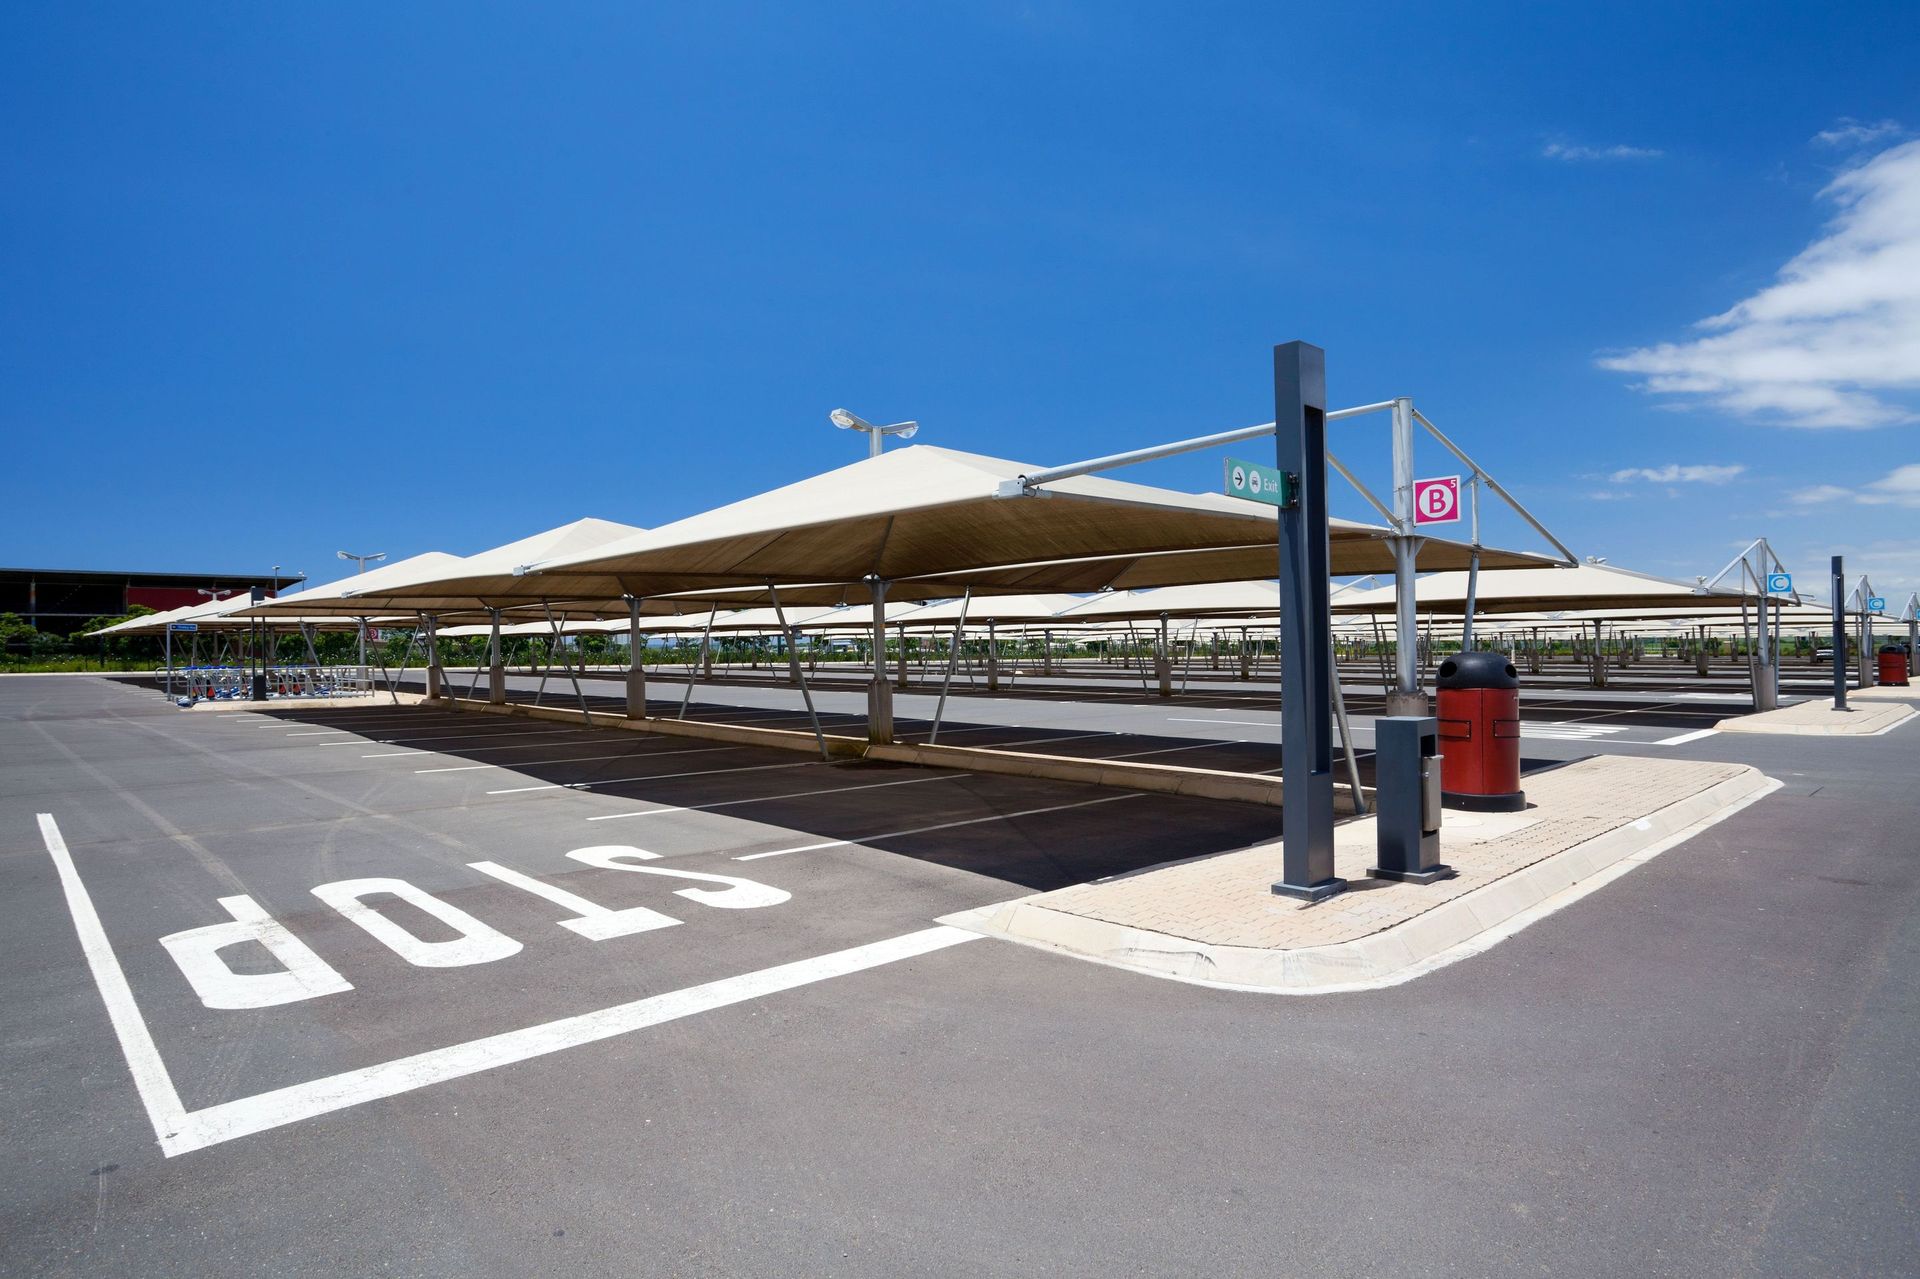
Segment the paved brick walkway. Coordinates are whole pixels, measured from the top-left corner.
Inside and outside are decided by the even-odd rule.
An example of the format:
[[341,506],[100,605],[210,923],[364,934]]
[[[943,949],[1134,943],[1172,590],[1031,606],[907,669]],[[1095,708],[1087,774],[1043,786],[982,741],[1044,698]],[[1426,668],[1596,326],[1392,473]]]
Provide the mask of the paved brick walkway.
[[1311,906],[1274,896],[1269,886],[1281,876],[1281,847],[1278,843],[1034,896],[1022,904],[1213,945],[1290,949],[1337,944],[1380,932],[1543,860],[1650,815],[1747,771],[1743,765],[1633,757],[1599,757],[1526,778],[1526,792],[1534,808],[1516,814],[1447,813],[1442,832],[1443,859],[1458,870],[1457,878],[1426,886],[1365,878],[1374,858],[1374,823],[1361,820],[1336,831],[1336,873],[1351,883],[1349,891]]

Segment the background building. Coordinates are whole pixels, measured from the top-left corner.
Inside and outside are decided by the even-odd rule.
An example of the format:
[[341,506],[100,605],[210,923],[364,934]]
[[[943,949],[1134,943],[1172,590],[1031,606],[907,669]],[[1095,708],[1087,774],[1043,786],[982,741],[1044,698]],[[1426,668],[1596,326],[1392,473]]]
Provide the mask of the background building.
[[92,618],[118,616],[139,605],[160,611],[206,601],[203,590],[244,592],[258,586],[269,596],[304,580],[294,575],[217,573],[174,573],[0,568],[0,613],[14,613],[45,634],[69,635]]

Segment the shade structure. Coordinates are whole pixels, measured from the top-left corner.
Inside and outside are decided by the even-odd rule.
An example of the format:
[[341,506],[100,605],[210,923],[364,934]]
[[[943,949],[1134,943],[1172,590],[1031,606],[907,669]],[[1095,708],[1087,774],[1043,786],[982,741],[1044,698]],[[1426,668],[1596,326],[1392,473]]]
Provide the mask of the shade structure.
[[[528,574],[553,578],[549,599],[643,597],[733,586],[779,583],[784,601],[858,602],[865,580],[887,580],[891,598],[937,598],[959,594],[964,587],[991,592],[1082,592],[1122,587],[1255,578],[1275,567],[1277,514],[1272,507],[1215,494],[1188,494],[1089,475],[1069,478],[1014,496],[1000,496],[1006,484],[1039,467],[929,446],[913,446],[874,457],[680,521],[585,554],[557,557],[528,566]],[[1392,568],[1385,528],[1335,520],[1332,532],[1334,572],[1343,576]],[[1424,548],[1423,563],[1431,567],[1466,566],[1472,548],[1435,539]],[[1515,568],[1553,562],[1544,557],[1488,549],[1482,564]]]
[[[1576,610],[1686,609],[1715,611],[1741,608],[1743,599],[1750,605],[1757,597],[1730,590],[1706,588],[1607,565],[1586,564],[1529,572],[1484,571],[1479,574],[1475,598],[1475,613],[1485,615]],[[1415,582],[1416,609],[1421,613],[1456,614],[1463,612],[1468,597],[1469,574],[1444,571],[1420,577]],[[1394,587],[1345,594],[1332,605],[1338,613],[1392,613],[1396,600]]]
[[[565,586],[564,581],[537,583],[515,573],[515,569],[535,559],[584,553],[644,532],[639,526],[588,517],[466,557],[415,557],[392,566],[299,593],[287,600],[298,600],[300,613],[360,616],[376,613],[483,614],[494,608],[538,607],[549,597],[542,592]],[[266,602],[252,610],[255,616],[289,612],[278,599]]]
[[243,611],[242,616],[263,617],[365,617],[405,610],[379,609],[366,602],[349,599],[346,594],[348,587],[359,582],[365,589],[378,590],[384,580],[408,581],[425,572],[451,571],[462,562],[462,557],[438,551],[429,551],[354,576],[315,586],[293,594],[263,601]]
[[1156,618],[1163,615],[1171,618],[1228,617],[1276,617],[1279,610],[1279,584],[1272,578],[1260,580],[1205,583],[1150,589],[1111,592],[1082,601],[1062,619],[1070,621],[1094,621],[1128,618]]
[[346,629],[357,624],[355,619],[336,616],[278,615],[264,618],[253,613],[256,606],[248,595],[242,594],[133,618],[89,634],[96,636],[134,637],[162,634],[174,625],[192,624],[197,632],[204,633],[243,631],[263,623],[280,627],[304,626],[310,629]]
[[992,595],[967,600],[963,598],[887,607],[887,621],[890,626],[923,627],[950,627],[964,616],[968,626],[983,626],[989,623],[1010,625],[1047,623],[1063,617],[1087,601],[1083,597],[1066,594],[1028,594],[1024,595]]

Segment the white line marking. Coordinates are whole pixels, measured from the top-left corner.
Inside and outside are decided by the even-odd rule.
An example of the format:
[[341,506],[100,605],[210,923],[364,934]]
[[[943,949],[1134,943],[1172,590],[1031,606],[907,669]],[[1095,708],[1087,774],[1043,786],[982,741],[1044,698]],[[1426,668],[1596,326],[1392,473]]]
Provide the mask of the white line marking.
[[385,739],[381,744],[407,744],[430,741],[471,740],[475,738],[528,737],[578,734],[587,730],[581,729],[565,729],[561,730],[537,730],[527,731],[499,730],[486,732],[450,735],[433,735]]
[[804,767],[821,766],[825,761],[807,761],[802,763],[750,766],[615,778],[564,784],[553,784],[488,791],[487,795],[499,795],[551,789],[567,789],[584,790],[599,786],[751,771],[768,771]]
[[857,838],[828,841],[734,857],[734,860],[755,860],[807,851],[869,843],[877,840],[915,835],[959,827],[1036,815],[1141,797],[1142,793],[1135,792],[1125,794],[1004,814],[998,814],[897,831],[880,833]]
[[346,731],[339,729],[332,729],[328,730],[314,730],[288,733],[287,736],[292,737],[303,737],[325,735],[334,735]]
[[78,874],[63,836],[51,814],[41,813],[37,816],[44,843],[56,867],[78,937],[142,1101],[164,1150],[186,1126],[186,1113],[132,993],[88,893]]
[[1711,728],[1691,732],[1653,742],[1652,745],[1667,746],[1682,744],[1710,737],[1717,734],[1720,730]]
[[1228,725],[1251,726],[1273,729],[1277,729],[1281,727],[1280,723],[1273,721],[1251,721],[1179,717],[1167,717],[1167,722],[1181,722]]
[[[506,770],[518,770],[563,763],[600,761],[612,759],[653,759],[686,754],[715,752],[741,749],[731,745],[666,751],[646,752],[635,750],[602,755],[579,757],[563,757],[545,760],[517,761],[510,764],[481,764],[461,767],[416,769],[415,773],[431,773],[463,771],[467,768],[496,768]],[[465,748],[460,755],[486,748]],[[444,752],[408,752],[414,754]]]
[[588,817],[587,821],[602,821],[683,812],[705,811],[783,799],[791,799],[951,780],[972,776],[968,773],[954,773],[935,776],[853,786],[828,788],[792,793],[787,793],[690,806],[667,807]]
[[342,1109],[825,980],[928,954],[976,939],[981,935],[944,925],[485,1038],[425,1052],[189,1112],[184,1109],[52,815],[39,814],[42,836],[58,871],[79,938],[164,1155],[171,1157]]
[[209,1107],[186,1116],[188,1127],[164,1151],[175,1155],[412,1090],[837,977],[928,954],[978,938],[978,934],[947,926],[937,926],[874,943],[728,978],[520,1030],[504,1033]]

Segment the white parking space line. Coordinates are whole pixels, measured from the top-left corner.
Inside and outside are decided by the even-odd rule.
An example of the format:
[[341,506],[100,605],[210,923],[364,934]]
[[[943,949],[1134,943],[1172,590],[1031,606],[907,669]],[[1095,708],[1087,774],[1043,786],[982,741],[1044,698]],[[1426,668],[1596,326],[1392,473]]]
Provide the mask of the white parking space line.
[[403,737],[383,740],[380,744],[409,744],[421,742],[446,741],[509,737],[518,738],[545,737],[560,735],[578,734],[588,730],[575,728],[571,729],[522,731],[514,730],[498,730],[485,732],[447,735],[432,735],[416,737]]
[[869,843],[877,840],[902,837],[967,826],[1073,809],[1142,797],[1139,791],[1124,794],[1003,814],[997,814],[896,831],[886,832],[850,839],[833,840],[739,856],[733,860],[750,861],[802,852]]
[[797,792],[785,792],[777,794],[698,805],[665,807],[623,813],[605,814],[584,819],[591,822],[653,816],[681,812],[701,812],[771,801],[847,793],[875,789],[947,781],[972,776],[968,773],[945,773],[934,776],[852,786],[827,788]]
[[1679,745],[1717,735],[1720,730],[1711,728],[1691,732],[1653,742],[1652,745],[1663,746]]
[[1271,729],[1278,729],[1281,725],[1274,721],[1254,721],[1177,717],[1167,717],[1167,722],[1178,722],[1261,727]]
[[507,769],[511,770],[574,762],[592,762],[616,759],[651,759],[698,753],[709,753],[741,749],[735,745],[689,748],[671,751],[645,752],[638,750],[583,757],[564,757],[542,760],[522,760],[507,764],[486,763],[456,767],[416,769],[415,773],[435,773],[487,768]]
[[185,1126],[186,1113],[142,1015],[56,821],[50,813],[37,814],[44,845],[54,863],[86,959],[106,1006],[108,1015],[139,1094],[163,1147]]
[[52,814],[39,814],[43,840],[56,868],[83,950],[163,1154],[169,1158],[328,1113],[822,981],[937,952],[983,936],[950,926],[936,926],[872,943],[751,972],[353,1070],[192,1111],[186,1111]]
[[303,737],[327,735],[336,735],[345,731],[338,729],[326,729],[324,730],[311,730],[287,733],[288,737]]
[[769,771],[820,766],[827,761],[814,760],[798,763],[749,766],[619,778],[601,779],[590,782],[568,783],[551,783],[532,786],[486,791],[486,795],[504,795],[546,790],[588,790],[599,786],[755,771]]

